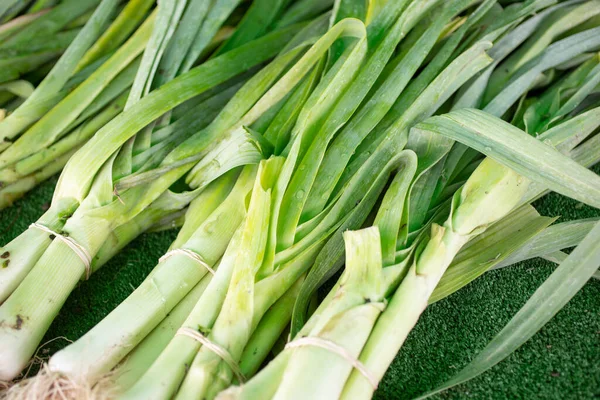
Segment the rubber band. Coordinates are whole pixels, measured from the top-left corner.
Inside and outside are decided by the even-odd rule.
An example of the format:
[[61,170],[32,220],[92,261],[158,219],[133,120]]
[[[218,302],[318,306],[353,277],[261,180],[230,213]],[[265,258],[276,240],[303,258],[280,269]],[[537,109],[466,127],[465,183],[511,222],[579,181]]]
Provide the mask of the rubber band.
[[48,233],[52,235],[70,247],[70,248],[81,260],[84,264],[86,272],[86,276],[85,279],[88,280],[91,274],[91,266],[92,258],[87,249],[78,243],[73,239],[69,237],[62,235],[43,225],[36,223],[30,224],[30,228],[35,228]]
[[162,262],[175,255],[178,254],[186,256],[194,261],[198,263],[206,269],[213,275],[215,275],[215,271],[203,260],[201,256],[191,250],[182,248],[177,248],[179,249],[174,249],[169,251],[160,258],[158,262]]
[[312,346],[322,348],[338,355],[347,361],[368,380],[373,389],[376,390],[378,386],[378,381],[366,367],[364,364],[350,354],[348,350],[331,341],[317,337],[312,337],[308,336],[294,340],[285,346],[286,349],[308,346]]
[[236,376],[240,383],[244,383],[246,380],[241,370],[238,365],[230,354],[226,349],[215,343],[211,341],[205,336],[201,333],[191,328],[186,327],[182,327],[177,331],[177,335],[182,335],[187,336],[199,342],[210,350],[222,359],[226,363]]

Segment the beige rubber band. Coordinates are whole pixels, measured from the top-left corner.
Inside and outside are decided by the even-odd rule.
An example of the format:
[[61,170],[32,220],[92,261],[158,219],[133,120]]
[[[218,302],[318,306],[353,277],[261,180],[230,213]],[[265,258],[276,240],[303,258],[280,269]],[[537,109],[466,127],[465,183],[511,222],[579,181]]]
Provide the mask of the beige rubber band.
[[177,254],[183,255],[195,261],[209,271],[213,275],[215,275],[215,271],[203,260],[201,256],[191,250],[182,248],[177,248],[179,249],[174,249],[169,251],[160,258],[158,262],[162,262],[173,256]]
[[223,360],[230,368],[236,376],[240,383],[244,383],[246,380],[241,370],[238,365],[230,354],[226,349],[215,343],[210,341],[208,338],[196,330],[186,327],[182,327],[177,331],[177,335],[182,335],[187,336],[201,343],[201,344],[209,349]]
[[36,223],[30,224],[30,228],[35,228],[41,230],[50,234],[54,236],[70,247],[73,252],[79,257],[84,264],[86,272],[86,280],[88,280],[91,274],[91,264],[92,258],[88,251],[84,247],[78,243],[73,239],[69,237],[64,236],[58,233],[43,225]]
[[338,355],[347,361],[367,379],[375,391],[378,386],[378,381],[371,373],[364,364],[350,354],[348,350],[331,341],[317,337],[312,337],[308,336],[294,340],[286,344],[285,349],[308,346],[312,346],[322,348]]

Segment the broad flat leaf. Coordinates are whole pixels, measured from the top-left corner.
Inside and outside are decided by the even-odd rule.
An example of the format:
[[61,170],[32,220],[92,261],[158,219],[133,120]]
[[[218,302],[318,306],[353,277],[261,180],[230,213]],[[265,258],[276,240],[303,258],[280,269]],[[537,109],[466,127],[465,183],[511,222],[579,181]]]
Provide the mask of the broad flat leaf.
[[472,109],[461,109],[442,116],[435,116],[418,125],[414,129],[436,132],[460,142],[485,154],[535,182],[542,183],[552,190],[600,209],[600,177],[546,144],[539,141],[517,128],[493,116],[481,111]]
[[600,12],[600,3],[596,0],[592,1],[587,1],[572,7],[563,7],[555,11],[543,20],[542,24],[538,26],[532,36],[495,70],[490,80],[488,90],[496,90],[485,94],[488,100],[497,94],[516,71],[527,62],[542,52],[545,48],[551,44],[554,39],[571,28],[592,17],[596,14]]
[[504,87],[502,91],[496,96],[485,106],[484,110],[496,116],[502,116],[523,94],[529,90],[541,73],[585,52],[596,49],[600,44],[600,27],[582,32],[568,37],[552,44],[543,52],[520,68]]
[[446,383],[420,397],[425,398],[456,385],[467,381],[487,370],[505,358],[529,339],[551,319],[586,283],[597,271],[600,264],[600,224],[598,222],[582,242],[536,291],[528,301],[494,339],[461,371]]
[[528,259],[550,255],[560,250],[578,245],[596,224],[600,220],[597,218],[590,218],[588,219],[570,221],[550,226],[504,260],[495,265],[492,269],[496,269],[511,265]]

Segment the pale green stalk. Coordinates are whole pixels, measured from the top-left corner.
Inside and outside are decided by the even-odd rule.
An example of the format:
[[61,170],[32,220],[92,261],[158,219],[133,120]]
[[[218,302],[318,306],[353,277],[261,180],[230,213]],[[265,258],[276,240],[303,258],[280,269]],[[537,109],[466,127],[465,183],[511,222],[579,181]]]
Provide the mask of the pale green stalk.
[[[225,296],[216,310],[214,323],[210,325],[197,324],[201,328],[210,329],[209,339],[226,349],[230,353],[234,360],[238,360],[257,323],[253,322],[257,288],[255,282],[255,276],[263,261],[268,235],[268,226],[271,212],[272,190],[284,161],[280,156],[261,162],[248,207],[248,213],[241,232],[240,240]],[[232,377],[221,377],[219,373],[214,374],[210,373],[218,365],[222,363],[220,357],[203,345],[194,357],[175,397],[184,399],[199,395],[211,398],[222,388],[227,386]],[[199,307],[193,312],[207,312]],[[190,319],[184,326],[190,326]],[[230,369],[226,365],[223,369]]]
[[[373,325],[384,308],[384,291],[380,239],[377,228],[369,228],[362,231],[345,233],[347,265],[344,273],[340,280],[340,289],[324,311],[320,314],[316,323],[309,331],[301,331],[296,338],[315,337],[330,341],[347,350],[352,357],[358,357],[362,348],[370,333]],[[276,393],[271,399],[324,399],[339,398],[347,378],[352,371],[352,365],[343,357],[328,350],[313,346],[307,346],[284,350],[291,353],[287,359],[287,365]]]
[[[80,278],[84,268],[83,260],[70,265],[61,263],[55,268],[48,268],[47,262],[57,262],[53,260],[46,260],[43,255],[38,263],[11,296],[0,309],[0,313],[6,313],[5,320],[10,319],[9,315],[19,311],[23,315],[29,312],[37,316],[40,311],[44,313],[45,319],[36,318],[35,322],[25,330],[19,330],[18,334],[11,336],[13,347],[0,349],[0,353],[12,352],[15,359],[12,364],[15,368],[22,367],[33,350],[74,285],[76,275]],[[98,202],[107,201],[102,197],[108,195],[113,198],[110,184],[112,163],[107,163],[100,173],[92,189],[92,196],[88,196],[74,216],[70,218],[64,228],[77,243],[86,248],[90,254],[95,255],[115,227],[128,221],[140,213],[144,207],[132,203],[132,198],[124,196],[118,204],[126,211],[133,206],[131,217],[122,212],[118,214],[121,218],[108,219],[101,214],[97,217],[92,211]],[[12,304],[22,304],[21,297],[28,296],[27,292],[40,283],[49,280],[44,276],[49,269],[51,273],[62,277],[69,276],[72,280],[63,279],[62,283],[50,281],[45,287],[45,292],[37,291],[53,301],[39,303],[37,307],[32,303],[27,303],[25,308],[16,309]],[[163,177],[161,184],[170,183],[173,179],[173,174],[167,174]],[[160,192],[155,191],[154,197],[163,192],[167,188],[159,186]],[[179,282],[174,285],[177,290],[181,291],[181,286]],[[185,258],[189,264],[197,264],[184,256],[179,256]],[[53,253],[52,244],[46,252]],[[96,367],[101,367],[107,363],[98,363]],[[140,319],[145,317],[141,314],[136,314]],[[173,262],[170,257],[165,263]],[[131,191],[127,191],[126,195],[132,195]],[[231,218],[235,218],[235,213],[231,213]],[[155,323],[161,322],[161,316]],[[8,331],[2,333],[8,336]],[[108,363],[115,360],[108,359]],[[62,252],[68,249],[62,248]],[[117,347],[115,351],[121,349]]]
[[[386,310],[379,318],[360,356],[360,360],[379,381],[427,305],[429,297],[455,256],[470,238],[483,232],[487,226],[502,218],[516,206],[527,188],[528,181],[511,170],[488,158],[477,169],[462,188],[454,195],[451,215],[442,227],[434,223],[431,232],[431,236],[426,245],[416,256],[407,274],[391,299]],[[341,398],[371,398],[373,389],[363,376],[354,370],[346,384]]]
[[115,384],[120,392],[124,392],[132,386],[147,370],[159,356],[173,338],[195,305],[206,289],[212,278],[212,274],[207,274],[196,285],[166,316],[161,323],[156,326],[127,356],[116,368],[115,373],[117,376],[115,380]]
[[[175,335],[160,355],[140,379],[123,394],[122,398],[142,398],[147,399],[171,397],[176,391],[187,370],[187,366],[201,345],[193,339],[182,335]],[[241,230],[237,231],[228,247],[221,261],[216,274],[182,325],[194,329],[205,329],[202,327],[211,327],[217,317],[216,312],[222,303],[224,299],[234,266],[240,239]],[[169,365],[165,370],[161,365]]]
[[242,386],[232,386],[218,394],[216,399],[221,400],[244,400],[267,399],[273,396],[277,389],[280,381],[285,369],[289,353],[283,352],[258,373],[254,378]]
[[[2,206],[7,206],[33,188],[40,182],[59,172],[82,143],[119,112],[122,108],[125,99],[121,98],[74,131],[72,134],[61,140],[54,145],[14,165],[14,170],[2,170],[3,179],[8,177],[7,182],[15,182],[0,190],[0,197]],[[2,289],[0,298],[5,299],[16,287],[35,264],[36,259],[40,257],[42,249],[48,246],[49,242],[43,241],[29,242],[30,249],[21,249],[26,253],[33,248],[39,248],[26,258],[15,253],[16,258],[11,265],[0,273],[4,277],[0,281]],[[48,213],[59,213],[65,216],[59,220],[60,224],[53,223],[48,226],[43,218],[38,222],[56,231],[61,231],[67,219],[73,213],[74,208],[68,209],[68,202],[59,201],[57,209],[51,208]],[[67,209],[63,210],[61,204],[67,205]],[[18,243],[20,239],[16,238],[14,242]],[[32,231],[39,231],[36,227]]]
[[264,361],[289,324],[295,301],[303,281],[302,277],[274,304],[270,308],[261,319],[245,347],[239,362],[240,369],[245,377],[249,378],[256,374]]
[[467,243],[456,256],[436,287],[429,299],[429,304],[436,302],[457,291],[496,265],[502,264],[512,258],[519,247],[536,237],[542,232],[551,228],[547,227],[556,220],[548,217],[541,217],[532,206],[527,205],[519,208],[498,222],[494,224],[483,233]]
[[[144,282],[118,307],[99,324],[76,342],[54,355],[50,361],[50,368],[71,375],[84,374],[91,380],[95,380],[110,370],[161,321],[165,318],[166,314],[207,274],[207,270],[185,255],[176,254],[161,262]],[[244,199],[253,182],[254,172],[252,167],[248,167],[228,196],[215,210],[195,231],[182,247],[190,249],[200,255],[208,265],[214,265],[222,255],[234,232],[238,227],[245,213]],[[208,203],[222,199],[222,193],[218,191],[210,191],[215,198],[202,199]]]
[[[0,268],[0,302],[4,302],[8,297],[12,293],[41,256],[52,241],[47,233],[34,228],[28,229],[16,238],[6,245],[0,250],[5,257],[2,262],[3,268]],[[48,210],[43,216],[38,219],[38,223],[48,227],[54,231],[58,231],[62,229],[66,220],[70,217],[77,207],[77,203],[70,201],[63,201]]]
[[[42,337],[64,302],[79,280],[86,275],[86,262],[81,258],[62,240],[53,240],[32,269],[10,296],[0,307],[0,320],[16,322],[2,325],[0,332],[3,338],[0,342],[0,354],[5,362],[0,370],[0,378],[8,380],[17,375],[26,365]],[[111,226],[108,220],[82,215],[69,218],[63,229],[79,244],[95,255],[111,232]]]
[[[0,308],[0,320],[5,321],[0,330],[3,337],[0,346],[0,354],[3,360],[0,370],[0,379],[9,380],[17,376],[26,365],[51,322],[73,288],[85,273],[84,262],[73,251],[70,247],[60,240],[54,240],[41,256],[36,266],[43,269],[50,279],[39,279],[36,273],[36,267],[25,277],[19,286],[3,304]],[[95,237],[104,237],[109,234],[107,226],[96,225],[86,233],[91,240]],[[101,243],[94,242],[86,244],[100,247]],[[40,303],[38,298],[44,298],[44,302]],[[30,295],[35,292],[39,297]]]

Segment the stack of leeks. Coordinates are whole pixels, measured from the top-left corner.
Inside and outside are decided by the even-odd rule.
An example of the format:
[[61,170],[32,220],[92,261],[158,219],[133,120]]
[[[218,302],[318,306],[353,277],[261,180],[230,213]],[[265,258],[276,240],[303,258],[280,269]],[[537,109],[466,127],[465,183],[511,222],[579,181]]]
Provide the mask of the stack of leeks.
[[[289,41],[302,29],[302,24],[285,25],[256,40],[250,40],[264,33],[252,24],[239,24],[240,37],[232,36],[231,50],[225,51],[188,72],[209,45],[226,19],[240,2],[222,1],[207,7],[203,0],[192,2],[178,1],[165,2],[141,25],[131,39],[115,52],[131,58],[136,56],[125,46],[139,41],[138,36],[142,31],[147,42],[122,112],[99,130],[69,161],[58,183],[50,208],[34,225],[3,248],[1,319],[12,323],[1,324],[1,378],[12,379],[25,366],[50,323],[79,279],[85,278],[128,242],[153,225],[169,223],[165,219],[173,218],[213,180],[240,165],[255,163],[271,150],[265,139],[242,127],[251,124],[285,96],[301,74],[292,74],[291,85],[282,84],[273,87],[264,101],[255,103],[297,56],[302,53],[314,34],[310,29],[303,31],[296,41]],[[98,18],[109,14],[118,2],[103,0],[84,29],[99,29]],[[276,55],[287,45],[288,49],[238,92],[239,85],[255,72],[255,67]],[[175,192],[168,189],[186,174],[188,186]],[[94,86],[105,75],[101,74],[89,83]],[[182,109],[173,109],[193,97]],[[15,110],[12,121],[21,122]],[[160,88],[147,95],[154,84]],[[21,136],[25,140],[36,140],[32,137]],[[283,1],[278,11],[285,11]],[[48,80],[53,84],[59,79]]]
[[[408,144],[418,155],[414,167],[398,172],[382,200],[371,229],[346,234],[346,269],[335,286],[305,324],[304,317],[311,290],[337,266],[335,258],[319,260],[306,278],[294,311],[290,344],[267,367],[248,383],[222,393],[223,398],[369,398],[429,300],[436,301],[457,290],[491,267],[508,265],[530,257],[552,255],[565,261],[495,340],[463,371],[438,391],[467,380],[495,364],[530,337],[563,306],[600,267],[599,225],[597,219],[566,223],[548,227],[554,219],[539,216],[528,204],[550,188],[597,208],[600,204],[598,176],[582,167],[599,162],[598,135],[600,104],[595,94],[600,79],[597,54],[580,57],[581,51],[598,49],[598,42],[576,48],[598,31],[594,29],[580,36],[576,33],[544,49],[538,41],[530,41],[506,62],[514,62],[529,49],[533,53],[490,99],[470,106],[482,106],[487,113],[470,110],[456,110],[444,116],[431,118],[410,130]],[[498,49],[522,41],[533,24],[539,24],[543,17],[557,18],[553,8],[519,26],[488,52],[496,62],[502,61]],[[565,61],[558,55],[581,60],[569,66],[572,70],[549,82],[539,82],[539,74]],[[485,99],[482,86],[476,87],[494,68],[489,68],[461,90],[473,99]],[[511,118],[514,124],[525,128],[537,140],[490,114]],[[540,97],[527,96],[526,92],[537,84],[543,87]],[[465,144],[493,158],[479,159],[475,153],[469,154]],[[580,246],[568,257],[559,251],[580,242]],[[424,212],[430,215],[424,224],[412,224]],[[445,147],[443,136],[460,142]],[[453,106],[463,106],[464,96],[458,96]],[[491,83],[509,68],[492,75]],[[567,285],[559,286],[568,276],[573,280]],[[586,3],[575,10],[585,11]]]
[[[488,270],[541,255],[563,263],[506,330],[452,384],[468,379],[496,362],[540,328],[599,268],[598,229],[595,219],[554,225],[554,219],[539,216],[529,203],[551,190],[600,208],[600,177],[586,169],[600,160],[600,114],[599,1],[532,0],[503,7],[492,0],[336,1],[330,15],[312,1],[284,2],[254,1],[232,36],[206,62],[188,72],[238,2],[161,2],[152,30],[121,112],[71,158],[59,182],[52,206],[39,223],[66,234],[94,258],[91,271],[144,230],[178,222],[189,203],[179,235],[144,282],[96,327],[52,357],[48,365],[53,374],[72,377],[92,385],[109,374],[120,398],[369,398],[427,304],[453,293]],[[78,280],[88,273],[85,263],[64,240],[47,240],[47,232],[33,226],[26,234],[37,246],[25,250],[22,236],[9,245],[19,263],[0,313],[2,321],[2,373],[9,379],[23,368],[46,328]],[[342,276],[309,318],[315,290],[343,266]],[[257,372],[290,323],[289,344],[261,372]],[[260,29],[255,22],[267,15],[270,29]],[[582,243],[569,257],[559,250]],[[289,24],[307,18],[315,18],[303,26]],[[559,289],[557,285],[568,276],[571,284]]]

